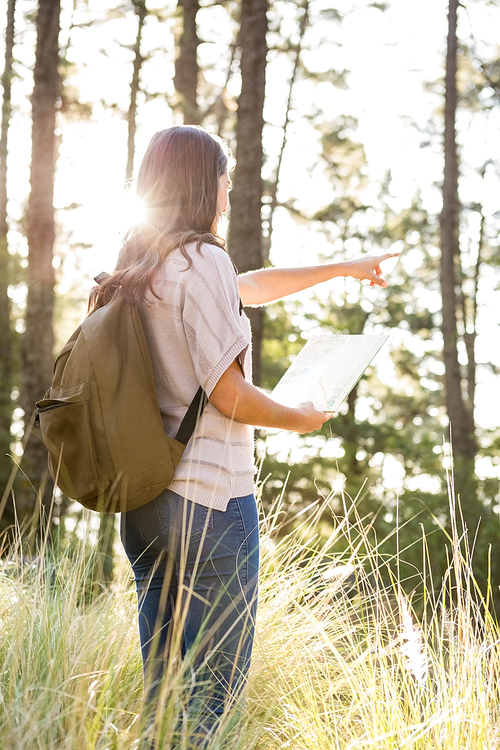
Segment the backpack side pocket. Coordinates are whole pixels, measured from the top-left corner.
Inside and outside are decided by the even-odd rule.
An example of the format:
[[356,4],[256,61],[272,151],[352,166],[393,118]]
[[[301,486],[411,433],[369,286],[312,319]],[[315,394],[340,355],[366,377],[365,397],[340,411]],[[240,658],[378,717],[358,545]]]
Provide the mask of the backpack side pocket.
[[97,494],[105,489],[109,482],[99,476],[93,445],[90,418],[90,408],[89,399],[90,391],[88,381],[49,390],[43,399],[36,404],[37,415],[44,442],[49,452],[49,472],[60,489],[69,497],[77,500]]

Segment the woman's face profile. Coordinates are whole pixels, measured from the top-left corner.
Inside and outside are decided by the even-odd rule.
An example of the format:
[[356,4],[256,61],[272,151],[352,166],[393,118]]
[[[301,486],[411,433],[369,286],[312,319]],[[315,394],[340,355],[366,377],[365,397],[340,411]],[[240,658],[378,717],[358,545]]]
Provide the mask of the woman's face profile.
[[227,172],[219,177],[218,184],[218,192],[217,201],[218,209],[221,214],[226,212],[228,206],[229,200],[229,192],[231,188],[231,181]]

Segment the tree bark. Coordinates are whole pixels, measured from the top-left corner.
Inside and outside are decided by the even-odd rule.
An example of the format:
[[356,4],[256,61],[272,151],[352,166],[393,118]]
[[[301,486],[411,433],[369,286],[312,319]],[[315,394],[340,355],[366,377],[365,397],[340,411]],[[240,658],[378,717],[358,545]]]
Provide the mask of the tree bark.
[[178,7],[182,8],[183,28],[179,44],[179,54],[175,63],[174,87],[180,96],[180,107],[182,111],[184,124],[191,124],[200,125],[202,118],[197,99],[197,91],[199,67],[197,57],[197,52],[200,41],[198,36],[196,19],[200,6],[199,0],[178,0]]
[[[473,400],[476,380],[474,346],[474,330],[468,331],[464,305],[462,340],[469,361],[461,368],[458,353],[457,313],[462,303],[462,272],[460,258],[458,180],[459,174],[455,128],[455,119],[457,104],[457,36],[456,32],[458,0],[450,0],[449,5],[445,92],[445,110],[443,208],[441,218],[441,268],[443,355],[445,367],[446,406],[451,428],[453,455],[453,481],[455,496],[461,499],[454,512],[459,535],[465,532],[461,541],[464,558],[471,559],[471,550],[475,549],[474,562],[475,578],[486,586],[488,581],[494,590],[500,579],[500,568],[497,556],[493,555],[490,563],[488,550],[498,548],[498,521],[490,507],[486,507],[478,496],[475,469],[476,444],[474,424]],[[454,516],[450,513],[450,530],[454,528]],[[479,267],[476,271],[476,284]]]
[[355,413],[359,384],[356,384],[347,397],[348,410],[345,415],[339,415],[337,418],[342,425],[342,430],[344,457],[341,463],[346,479],[346,490],[348,495],[355,497],[360,490],[362,483],[363,470],[360,462],[357,457],[360,436],[359,427],[356,422]]
[[460,304],[461,288],[459,233],[459,216],[458,181],[459,175],[455,121],[457,105],[457,16],[458,0],[450,0],[449,5],[445,89],[444,162],[443,203],[440,226],[441,240],[441,275],[443,354],[445,369],[446,408],[451,425],[457,490],[465,500],[473,499],[475,494],[474,461],[476,449],[472,408],[467,408],[467,399],[462,389],[467,386],[462,376],[458,353],[457,310]]
[[100,519],[98,537],[95,556],[92,573],[92,597],[97,596],[107,589],[112,582],[114,577],[114,549],[117,533],[117,518],[115,514],[106,514],[102,513]]
[[140,90],[139,83],[140,72],[144,59],[141,54],[141,45],[144,22],[148,12],[146,6],[146,0],[134,0],[134,6],[138,21],[136,40],[134,46],[134,55],[132,80],[130,86],[131,95],[127,118],[128,128],[127,151],[126,180],[131,181],[133,174],[135,151],[136,120],[137,108],[137,96]]
[[[473,285],[472,294],[470,300],[470,314],[467,318],[467,311],[465,308],[465,295],[463,298],[463,309],[464,326],[466,326],[464,333],[464,338],[467,354],[468,405],[470,409],[474,409],[477,376],[476,355],[475,345],[477,336],[478,290],[485,240],[485,230],[486,218],[482,205],[479,209],[480,219],[480,223],[478,243],[477,256],[473,274]],[[486,163],[481,170],[481,176],[484,182],[486,171]]]
[[302,7],[303,11],[299,27],[299,39],[295,47],[295,58],[292,73],[289,84],[289,88],[282,135],[282,139],[275,176],[270,191],[271,202],[269,211],[265,254],[268,259],[272,239],[274,215],[277,205],[277,196],[282,162],[285,148],[287,141],[287,133],[290,117],[293,90],[299,68],[303,41],[309,20],[309,0],[304,0]]
[[[39,0],[37,19],[37,37],[32,100],[32,136],[31,191],[29,199],[27,236],[29,248],[27,278],[28,290],[24,334],[22,340],[22,365],[23,369],[22,404],[25,415],[25,430],[29,431],[35,401],[43,396],[51,381],[53,358],[53,319],[54,287],[53,250],[55,231],[53,199],[56,153],[55,122],[57,105],[61,87],[58,65],[59,59],[60,0]],[[48,510],[51,492],[47,482],[47,463],[45,446],[33,433],[28,440],[23,459],[23,467],[28,479],[21,479],[16,498],[18,515],[22,524],[36,511],[36,493]]]
[[[11,306],[8,290],[11,273],[8,243],[7,186],[8,133],[11,115],[11,87],[13,71],[13,61],[15,0],[8,0],[5,41],[4,70],[1,79],[3,93],[0,138],[0,495],[2,495],[12,470],[12,462],[10,458],[12,404],[11,395],[13,383],[13,333],[11,325]],[[0,518],[0,530],[6,524],[12,523],[13,519],[7,511],[5,521]]]
[[[126,177],[127,182],[132,179],[134,169],[136,128],[137,98],[140,89],[139,82],[140,73],[144,58],[141,54],[141,46],[144,23],[148,13],[145,0],[134,0],[134,6],[138,22],[134,51],[133,72],[130,88],[130,101],[127,116],[128,127]],[[112,582],[114,575],[114,546],[116,538],[116,517],[112,514],[101,514],[100,519],[95,561],[93,568],[93,595],[100,593]]]
[[[267,18],[268,0],[242,0],[242,8],[239,44],[241,51],[241,92],[238,103],[236,135],[236,167],[234,171],[228,244],[228,248],[240,273],[262,267],[265,262],[261,211],[263,187],[261,173],[263,159],[262,138],[264,121],[263,110],[265,91],[267,45],[266,36],[268,25]],[[264,309],[256,308],[247,311],[252,325],[254,382],[259,385],[261,376],[260,367]]]

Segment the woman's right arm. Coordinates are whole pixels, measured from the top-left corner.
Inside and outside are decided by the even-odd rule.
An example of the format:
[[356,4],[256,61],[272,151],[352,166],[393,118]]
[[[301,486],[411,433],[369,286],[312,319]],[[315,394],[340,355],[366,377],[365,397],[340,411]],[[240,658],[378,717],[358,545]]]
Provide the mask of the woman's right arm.
[[245,379],[236,360],[227,369],[220,378],[210,394],[209,400],[222,414],[239,422],[255,426],[282,429],[304,433],[309,433],[320,429],[324,422],[332,416],[324,411],[317,411],[310,401],[302,404],[295,408],[283,406],[274,401]]

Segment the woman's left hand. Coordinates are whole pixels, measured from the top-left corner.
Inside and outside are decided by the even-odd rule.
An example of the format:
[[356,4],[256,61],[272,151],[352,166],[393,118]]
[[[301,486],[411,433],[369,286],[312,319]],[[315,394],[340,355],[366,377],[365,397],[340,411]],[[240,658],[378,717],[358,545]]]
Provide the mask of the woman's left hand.
[[382,272],[380,265],[383,261],[390,258],[397,257],[400,253],[388,253],[381,256],[368,256],[348,262],[349,271],[347,275],[351,276],[361,281],[366,279],[370,281],[370,286],[379,285],[385,288],[388,284],[382,277]]

